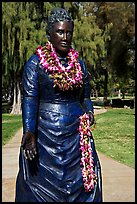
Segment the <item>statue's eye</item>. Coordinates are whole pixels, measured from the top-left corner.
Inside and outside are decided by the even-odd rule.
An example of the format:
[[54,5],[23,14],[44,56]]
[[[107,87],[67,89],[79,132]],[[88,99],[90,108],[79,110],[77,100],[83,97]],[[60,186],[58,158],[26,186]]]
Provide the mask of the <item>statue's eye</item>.
[[72,32],[70,31],[68,31],[67,34],[67,36],[72,36]]
[[63,30],[59,30],[56,32],[60,35],[62,35],[64,33]]

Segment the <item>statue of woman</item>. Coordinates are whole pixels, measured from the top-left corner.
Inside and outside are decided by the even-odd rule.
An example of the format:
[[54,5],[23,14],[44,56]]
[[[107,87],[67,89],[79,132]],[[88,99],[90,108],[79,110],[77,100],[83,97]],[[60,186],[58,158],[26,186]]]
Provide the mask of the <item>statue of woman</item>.
[[23,133],[19,158],[19,171],[17,176],[15,202],[102,202],[102,187],[101,168],[98,156],[96,151],[91,129],[94,122],[94,111],[92,102],[90,99],[90,88],[88,72],[84,62],[80,59],[77,51],[71,45],[72,41],[74,26],[73,20],[66,10],[61,8],[55,8],[49,17],[46,30],[48,41],[43,47],[39,46],[36,50],[36,55],[31,56],[24,68],[23,77],[23,92],[22,111]]

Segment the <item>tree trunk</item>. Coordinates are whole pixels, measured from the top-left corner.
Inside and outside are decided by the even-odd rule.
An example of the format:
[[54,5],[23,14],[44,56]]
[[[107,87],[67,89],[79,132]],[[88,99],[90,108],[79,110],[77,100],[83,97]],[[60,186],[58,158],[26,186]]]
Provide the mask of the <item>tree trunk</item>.
[[121,90],[119,88],[118,94],[118,98],[121,98]]
[[122,95],[122,99],[125,99],[125,90],[121,90]]
[[14,85],[14,97],[12,109],[11,114],[21,114],[21,92],[19,84],[19,82],[16,82]]
[[65,9],[64,8],[64,2],[61,2],[61,8]]
[[107,68],[105,69],[104,70],[105,79],[104,84],[104,102],[107,102],[108,90],[108,73]]
[[98,90],[96,88],[95,93],[96,96],[95,96],[97,100],[98,96]]

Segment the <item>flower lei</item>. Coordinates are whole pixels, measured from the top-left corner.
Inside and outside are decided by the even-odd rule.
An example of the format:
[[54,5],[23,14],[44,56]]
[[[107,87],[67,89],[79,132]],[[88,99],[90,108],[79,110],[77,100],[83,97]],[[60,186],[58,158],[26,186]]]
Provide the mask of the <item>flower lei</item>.
[[84,183],[84,187],[86,192],[90,191],[94,188],[94,184],[96,181],[96,175],[93,168],[94,167],[93,165],[94,161],[93,160],[91,144],[90,139],[91,134],[92,136],[90,125],[91,127],[91,121],[90,123],[89,115],[85,113],[84,115],[80,116],[80,123],[79,127],[80,137],[80,149],[82,152],[81,163],[80,163],[82,166],[82,174]]
[[49,73],[50,77],[54,79],[54,87],[59,87],[59,89],[64,91],[70,89],[73,90],[75,86],[75,88],[81,87],[83,83],[82,78],[82,72],[81,67],[78,61],[78,52],[72,48],[70,50],[68,54],[68,66],[66,67],[63,66],[59,61],[58,57],[54,48],[52,44],[48,41],[44,47],[40,46],[36,48],[36,53],[39,57],[40,59],[40,63],[47,72]]

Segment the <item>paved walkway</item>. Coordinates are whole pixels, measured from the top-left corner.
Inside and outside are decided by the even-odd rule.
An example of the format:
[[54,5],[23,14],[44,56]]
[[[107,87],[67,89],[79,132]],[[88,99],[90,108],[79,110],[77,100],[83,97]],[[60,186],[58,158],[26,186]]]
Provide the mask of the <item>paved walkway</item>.
[[[104,197],[103,201],[106,202],[135,202],[135,170],[108,157],[99,152],[98,153],[102,168],[103,190],[103,197]],[[17,133],[10,141],[9,143],[5,145],[2,149],[2,202],[14,202],[15,190],[15,183],[18,170],[19,147],[22,135],[22,129],[17,132]],[[95,109],[95,114],[99,114],[107,110],[105,109]]]

